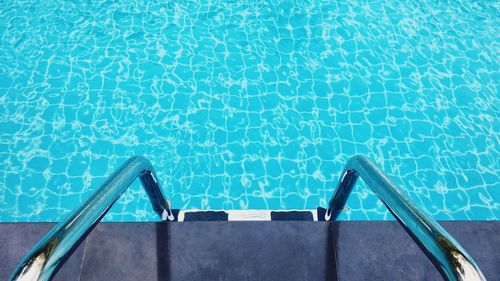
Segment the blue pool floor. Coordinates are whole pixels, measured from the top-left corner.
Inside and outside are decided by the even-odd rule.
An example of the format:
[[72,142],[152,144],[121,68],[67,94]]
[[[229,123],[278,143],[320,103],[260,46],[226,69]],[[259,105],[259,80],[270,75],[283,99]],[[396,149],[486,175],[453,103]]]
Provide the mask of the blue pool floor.
[[[368,1],[144,1],[55,1],[1,1],[0,14],[0,222],[59,221],[89,196],[108,175],[132,155],[144,155],[154,164],[165,192],[175,208],[212,210],[241,209],[314,209],[326,206],[345,163],[354,154],[365,154],[389,175],[413,201],[438,220],[497,220],[500,216],[500,103],[498,97],[500,86],[498,30],[500,26],[499,10],[497,1],[372,0]],[[117,204],[105,219],[109,221],[155,221],[155,216],[142,189],[136,184]],[[354,194],[341,218],[355,220],[388,220],[392,216],[368,189],[361,185]]]

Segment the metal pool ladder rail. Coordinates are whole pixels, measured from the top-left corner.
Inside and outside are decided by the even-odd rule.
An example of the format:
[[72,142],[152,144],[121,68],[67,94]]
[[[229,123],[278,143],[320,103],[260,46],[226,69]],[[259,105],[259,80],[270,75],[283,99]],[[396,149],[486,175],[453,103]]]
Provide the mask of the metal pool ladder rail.
[[106,182],[80,207],[73,212],[63,221],[57,225],[41,239],[17,267],[10,280],[32,281],[37,280],[50,280],[64,262],[85,238],[131,184],[139,177],[153,206],[154,211],[164,220],[174,220],[170,205],[162,194],[155,172],[150,162],[144,157],[136,156],[129,159],[124,165],[108,178]]
[[372,190],[385,205],[407,232],[420,247],[437,268],[443,277],[447,280],[486,280],[476,263],[453,237],[431,217],[423,211],[416,207],[387,176],[365,157],[361,155],[356,155],[349,160],[345,167],[335,193],[329,203],[329,207],[326,213],[325,220],[335,220],[343,209],[350,194],[359,176],[363,179]]
[[[173,221],[174,217],[169,204],[163,196],[151,163],[143,157],[136,156],[131,158],[100,187],[87,201],[51,230],[30,252],[17,267],[10,280],[36,281],[40,280],[49,281],[52,277],[76,248],[85,238],[136,178],[140,178],[156,213],[164,220]],[[448,280],[486,280],[475,263],[458,242],[454,239],[434,220],[414,205],[410,201],[391,181],[364,156],[356,155],[349,160],[343,173],[334,196],[330,201],[325,220],[335,220],[343,208],[354,185],[360,175],[432,261],[444,278]]]

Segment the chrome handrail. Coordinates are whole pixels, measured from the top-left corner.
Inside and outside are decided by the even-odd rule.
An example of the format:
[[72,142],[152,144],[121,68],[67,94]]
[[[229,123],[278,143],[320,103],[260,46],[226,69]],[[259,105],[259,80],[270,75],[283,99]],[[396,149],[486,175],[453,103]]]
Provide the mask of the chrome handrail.
[[129,159],[124,165],[108,178],[106,182],[83,204],[44,236],[18,266],[9,280],[15,281],[49,281],[52,277],[77,247],[85,238],[130,185],[139,177],[153,206],[154,211],[164,220],[173,220],[174,217],[169,204],[165,199],[158,184],[156,175],[151,164],[145,157],[136,156]]
[[359,175],[362,178],[404,228],[407,232],[426,254],[446,280],[486,280],[482,273],[474,261],[456,240],[442,227],[431,217],[422,210],[416,207],[409,199],[387,176],[365,157],[361,155],[357,155],[349,159],[343,172],[336,191],[329,203],[329,207],[325,216],[325,220],[335,220],[343,209]]

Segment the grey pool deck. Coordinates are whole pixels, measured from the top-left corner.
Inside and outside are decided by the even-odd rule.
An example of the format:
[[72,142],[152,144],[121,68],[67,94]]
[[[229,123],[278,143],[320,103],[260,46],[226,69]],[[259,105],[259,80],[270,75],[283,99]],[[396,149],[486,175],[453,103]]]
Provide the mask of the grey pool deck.
[[[437,271],[397,222],[343,221],[335,222],[292,221],[242,222],[206,221],[157,223],[100,223],[61,269],[54,280],[122,280],[307,280],[442,280]],[[500,280],[500,223],[496,221],[449,221],[441,223],[464,247],[475,259],[488,280]],[[6,280],[23,256],[54,224],[50,223],[0,223],[0,280]]]

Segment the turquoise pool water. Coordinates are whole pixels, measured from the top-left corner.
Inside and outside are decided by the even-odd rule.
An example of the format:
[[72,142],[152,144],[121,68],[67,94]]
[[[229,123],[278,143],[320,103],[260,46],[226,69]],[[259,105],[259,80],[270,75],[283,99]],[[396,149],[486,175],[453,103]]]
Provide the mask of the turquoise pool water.
[[[500,215],[499,112],[499,5],[497,1],[314,1],[118,1],[1,1],[0,12],[0,221],[57,221],[84,200],[115,169],[131,155],[144,155],[155,165],[165,192],[177,209],[311,209],[327,205],[344,164],[355,153],[365,154],[380,166],[417,203],[438,219],[498,219]],[[140,186],[136,183],[119,201],[105,219],[114,221],[156,219]],[[362,183],[349,202],[343,219],[390,219],[390,213]]]

